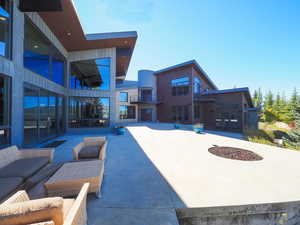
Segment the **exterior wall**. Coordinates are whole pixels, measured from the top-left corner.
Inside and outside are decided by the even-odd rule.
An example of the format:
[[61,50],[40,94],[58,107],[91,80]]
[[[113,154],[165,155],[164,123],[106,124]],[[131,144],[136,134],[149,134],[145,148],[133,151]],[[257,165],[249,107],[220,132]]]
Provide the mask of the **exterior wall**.
[[[192,66],[183,67],[157,74],[157,94],[162,100],[162,104],[159,104],[157,108],[157,120],[160,122],[167,122],[171,123],[175,121],[172,120],[172,105],[189,105],[189,112],[193,111],[192,110],[192,84],[193,79]],[[189,91],[188,95],[182,96],[172,96],[172,91],[171,80],[176,79],[182,77],[189,77],[190,83]],[[189,119],[185,123],[192,123],[192,116],[190,112]]]
[[[110,90],[105,91],[103,90],[89,90],[71,89],[67,89],[67,94],[70,98],[71,96],[78,97],[108,97],[110,100],[110,124],[111,128],[116,122],[116,94],[115,96],[116,88],[116,48],[106,48],[104,49],[97,49],[82,51],[76,51],[68,53],[68,62],[71,62],[83,60],[93,59],[109,57],[111,60],[110,69],[111,73],[110,82]],[[70,132],[78,132],[73,129],[80,130],[82,128],[68,128],[67,131]],[[90,130],[100,130],[104,128],[93,128]],[[68,72],[67,77],[68,82],[69,80],[70,72]],[[84,128],[84,130],[88,130],[88,128]]]
[[157,122],[157,106],[152,104],[141,104],[140,106],[139,104],[138,120],[141,121],[141,110],[144,109],[152,109],[152,122]]
[[192,68],[193,76],[194,77],[199,77],[201,81],[201,89],[202,91],[207,89],[210,90],[214,90],[214,89],[209,83],[205,78],[204,80],[204,76],[194,68]]
[[[142,70],[138,71],[138,87],[141,88],[152,88],[152,98],[155,102],[157,99],[157,82],[156,78],[158,78],[154,75],[154,71],[148,70]],[[140,95],[140,92],[139,93]]]
[[[50,91],[65,96],[65,124],[68,125],[68,97],[71,96],[94,97],[110,97],[110,123],[113,127],[116,117],[116,100],[115,89],[116,67],[116,49],[114,48],[87,50],[89,51],[68,52],[37,13],[23,13],[18,10],[19,0],[14,0],[12,32],[12,59],[10,60],[0,56],[0,73],[11,77],[12,81],[11,94],[12,92],[11,103],[10,123],[11,125],[11,144],[15,145],[22,146],[24,133],[24,114],[23,110],[24,82]],[[67,59],[66,74],[66,87],[63,87],[27,69],[23,67],[24,37],[24,28],[25,14],[32,21],[49,40],[61,53]],[[101,57],[111,57],[111,71],[110,90],[108,91],[80,90],[68,89],[70,65],[68,64],[72,61],[87,59],[103,58]],[[102,128],[92,128],[90,130],[99,130]],[[67,129],[68,133],[73,130]]]
[[[12,42],[12,61],[0,56],[0,73],[12,77],[12,92],[11,102],[12,106],[11,115],[11,143],[15,145],[21,146],[23,142],[23,131],[24,127],[23,114],[23,98],[24,82],[61,94],[65,93],[65,88],[23,67],[23,54],[24,32],[24,13],[20,12],[18,8],[19,1],[15,0],[13,6]],[[37,13],[25,13],[32,21],[61,52],[67,58],[67,53],[61,44],[40,17]]]
[[[115,92],[116,98],[116,105],[115,122],[118,123],[124,123],[137,122],[139,117],[138,116],[138,105],[136,104],[130,104],[130,96],[137,96],[138,92],[138,89],[136,88],[132,89],[128,89],[116,90],[116,94]],[[120,119],[120,113],[119,108],[121,105],[134,106],[136,106],[136,118],[134,119]],[[120,102],[119,98],[120,94],[120,92],[127,92],[128,94],[128,101],[126,102]]]
[[[209,104],[209,110],[201,109],[202,115],[201,117],[205,127],[207,127],[210,129],[217,129],[216,125],[216,121],[218,113],[226,113],[233,114],[237,115],[238,121],[237,125],[237,129],[232,131],[242,132],[244,128],[244,104],[243,93],[228,93],[226,94],[209,95],[209,99],[210,98],[215,100],[214,104]],[[205,104],[201,104],[203,108],[204,107],[208,105]]]

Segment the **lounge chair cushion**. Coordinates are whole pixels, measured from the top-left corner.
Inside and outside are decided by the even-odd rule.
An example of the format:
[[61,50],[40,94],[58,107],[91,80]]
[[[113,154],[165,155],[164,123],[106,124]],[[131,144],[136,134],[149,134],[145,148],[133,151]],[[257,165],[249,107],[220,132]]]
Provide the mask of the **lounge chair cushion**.
[[24,180],[20,177],[10,177],[8,178],[0,178],[0,199],[2,199],[6,197],[9,194],[16,190],[16,189],[22,182]]
[[84,159],[94,158],[98,158],[100,150],[102,146],[103,145],[98,146],[100,145],[96,145],[94,146],[86,146],[81,149],[79,153],[79,158]]
[[0,218],[1,224],[9,225],[28,224],[46,221],[54,221],[55,225],[63,225],[63,206],[64,202],[62,197],[56,197],[54,198],[45,198],[36,200],[32,200],[16,203],[6,205],[0,208]]
[[49,162],[49,158],[45,157],[37,157],[35,158],[25,158],[17,160],[13,162],[2,168],[1,167],[0,173],[0,177],[4,178],[11,177],[21,177],[25,179],[31,176],[39,170]]

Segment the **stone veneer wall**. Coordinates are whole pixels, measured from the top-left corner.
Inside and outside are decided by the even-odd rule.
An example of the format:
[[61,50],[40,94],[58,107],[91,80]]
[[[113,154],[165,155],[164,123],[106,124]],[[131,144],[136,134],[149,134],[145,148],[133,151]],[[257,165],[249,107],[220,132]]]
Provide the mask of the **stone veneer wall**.
[[296,201],[294,202],[275,203],[257,204],[250,205],[232,206],[209,207],[199,208],[191,208],[177,209],[176,211],[178,219],[180,225],[300,225],[300,201]]

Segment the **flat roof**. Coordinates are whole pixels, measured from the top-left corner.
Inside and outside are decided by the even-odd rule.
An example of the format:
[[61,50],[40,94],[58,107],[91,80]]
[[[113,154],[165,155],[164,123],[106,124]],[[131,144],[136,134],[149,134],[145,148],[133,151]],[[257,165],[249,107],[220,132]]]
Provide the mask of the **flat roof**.
[[155,71],[154,74],[158,74],[172,70],[182,67],[189,66],[194,66],[194,68],[198,70],[202,75],[203,73],[204,78],[211,84],[213,88],[217,90],[218,89],[216,85],[214,83],[209,77],[207,74],[201,67],[195,59],[178,64],[172,66],[159,70]]
[[120,32],[101,33],[93,34],[85,34],[82,27],[81,23],[74,4],[72,0],[61,0],[62,7],[63,11],[47,12],[39,12],[39,14],[44,21],[51,30],[56,36],[68,52],[74,51],[78,51],[95,49],[108,48],[117,48],[117,62],[116,75],[122,79],[124,79],[128,68],[135,45],[138,36],[136,31]]
[[245,94],[245,96],[248,102],[250,103],[251,107],[253,107],[253,104],[249,89],[248,87],[243,87],[241,88],[226,89],[220,90],[208,90],[202,93],[202,95],[211,95],[226,94],[237,93],[241,93]]

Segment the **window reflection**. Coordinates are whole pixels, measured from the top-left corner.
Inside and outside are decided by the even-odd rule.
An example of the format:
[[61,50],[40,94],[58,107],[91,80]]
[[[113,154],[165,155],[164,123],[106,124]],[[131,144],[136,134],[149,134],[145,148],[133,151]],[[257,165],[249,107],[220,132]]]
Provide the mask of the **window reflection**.
[[34,72],[63,86],[65,82],[65,59],[62,55],[33,24],[26,17],[25,24],[24,51],[24,67]]
[[11,79],[9,77],[0,75],[0,148],[10,143],[10,81]]
[[136,107],[134,106],[121,105],[119,111],[120,109],[119,113],[120,115],[120,119],[135,119],[136,117]]
[[172,95],[174,96],[178,96],[187,95],[189,91],[189,78],[187,77],[183,77],[181,78],[175,79],[171,81],[172,89]]
[[10,58],[10,50],[11,28],[11,21],[10,17],[11,7],[11,3],[7,0],[0,0],[0,56],[2,56]]
[[35,87],[28,86],[30,87],[26,87],[24,91],[24,145],[29,146],[39,143],[44,140],[54,137],[63,132],[64,128],[62,123],[63,113],[61,109],[63,102],[63,97],[49,91]]
[[105,127],[109,126],[109,98],[95,98],[75,97],[71,97],[69,103],[69,128],[92,127]]
[[93,90],[97,89],[102,90],[109,90],[110,88],[110,58],[102,58],[100,59],[87,60],[72,62],[71,65],[70,88],[79,89],[88,89]]
[[120,102],[128,102],[128,93],[126,92],[120,92],[119,99]]
[[201,90],[201,81],[199,77],[195,77],[194,80],[194,94],[199,95]]

